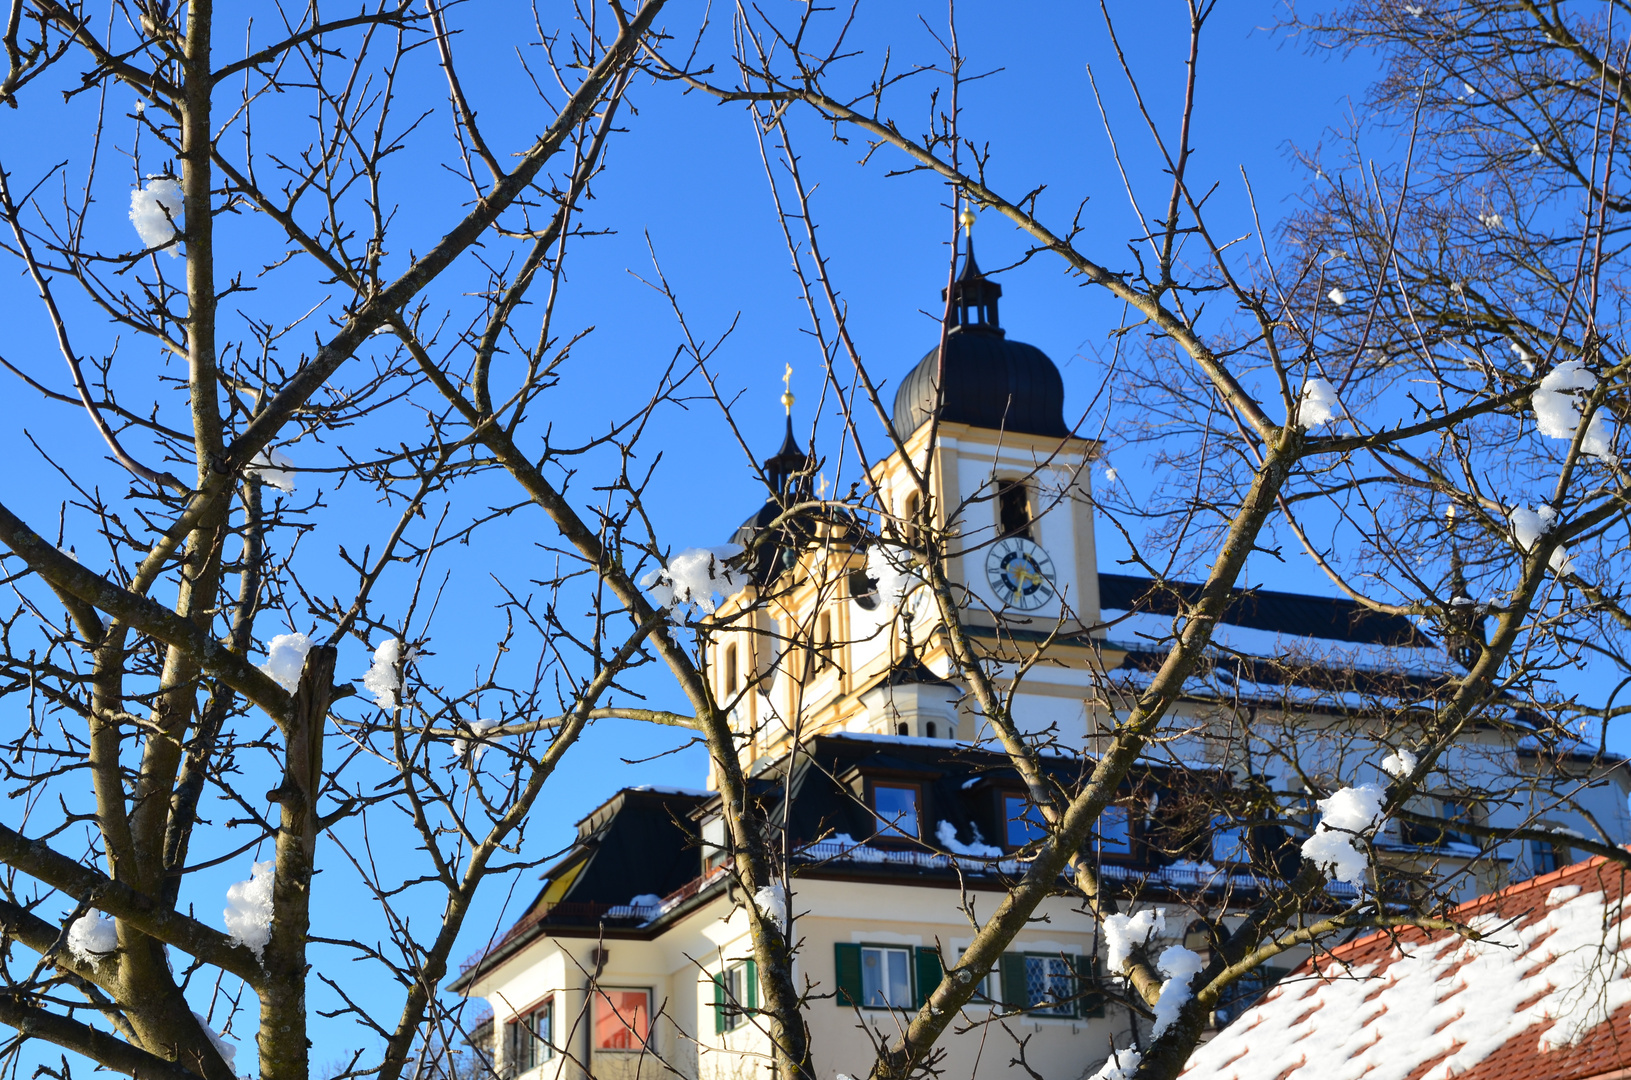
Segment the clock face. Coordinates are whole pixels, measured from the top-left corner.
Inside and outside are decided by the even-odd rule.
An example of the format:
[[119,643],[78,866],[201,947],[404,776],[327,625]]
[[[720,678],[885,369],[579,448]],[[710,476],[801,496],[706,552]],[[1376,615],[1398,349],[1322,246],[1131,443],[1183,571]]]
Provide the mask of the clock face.
[[989,583],[1000,604],[1024,611],[1036,610],[1055,596],[1053,563],[1044,550],[1032,541],[1024,538],[1008,538],[997,543],[989,551],[986,568]]

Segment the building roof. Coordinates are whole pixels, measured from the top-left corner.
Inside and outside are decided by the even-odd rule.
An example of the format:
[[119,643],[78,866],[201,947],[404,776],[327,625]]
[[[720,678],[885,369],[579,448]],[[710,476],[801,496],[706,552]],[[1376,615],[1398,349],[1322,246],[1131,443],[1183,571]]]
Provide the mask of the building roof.
[[1198,1080],[1492,1080],[1583,1080],[1623,1075],[1631,1066],[1631,924],[1623,907],[1627,870],[1600,856],[1519,884],[1455,908],[1451,917],[1485,937],[1475,942],[1449,931],[1426,932],[1415,928],[1372,934],[1304,964],[1191,1058],[1183,1075]]
[[[837,734],[817,736],[752,776],[751,793],[763,802],[773,825],[786,828],[797,876],[950,888],[998,889],[1027,870],[1014,846],[1004,843],[1010,810],[1004,795],[1024,796],[1024,788],[1005,754],[956,741],[895,736]],[[732,878],[702,842],[702,821],[718,812],[718,795],[622,790],[580,822],[578,844],[546,871],[547,886],[500,940],[469,961],[451,988],[458,990],[541,936],[656,937],[725,890]],[[1132,853],[1102,858],[1102,875],[1136,895],[1193,896],[1223,889],[1252,894],[1265,884],[1250,867],[1220,867],[1204,861],[1209,852],[1208,819],[1195,819],[1188,795],[1204,785],[1224,782],[1223,773],[1145,763],[1127,780],[1126,795],[1158,796],[1152,825],[1138,825]],[[919,839],[890,835],[868,808],[867,783],[877,781],[918,784]],[[1093,758],[1045,754],[1043,767],[1064,785],[1081,780],[1094,766]],[[1296,851],[1279,828],[1268,825],[1254,841],[1260,852]]]

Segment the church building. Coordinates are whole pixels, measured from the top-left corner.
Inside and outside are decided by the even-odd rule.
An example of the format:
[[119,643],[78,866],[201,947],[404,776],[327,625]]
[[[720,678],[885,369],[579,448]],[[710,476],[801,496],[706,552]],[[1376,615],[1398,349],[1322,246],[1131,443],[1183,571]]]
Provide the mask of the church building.
[[[1192,585],[1101,569],[1095,549],[1092,479],[1098,444],[1073,432],[1059,368],[1039,349],[1009,338],[997,315],[1002,286],[980,272],[970,247],[951,292],[945,338],[895,383],[892,422],[901,442],[868,468],[882,525],[868,532],[842,512],[788,513],[812,498],[813,457],[793,437],[790,396],[786,443],[761,467],[771,498],[737,530],[737,588],[708,619],[705,668],[739,735],[740,757],[788,855],[796,967],[821,1077],[866,1076],[877,1044],[894,1038],[995,906],[1039,833],[1036,811],[951,665],[939,616],[912,556],[927,535],[945,539],[945,570],[964,605],[960,625],[989,660],[1016,718],[1063,786],[1087,775],[1103,737],[1163,660]],[[1406,715],[1460,671],[1456,654],[1405,618],[1374,613],[1348,601],[1254,588],[1240,592],[1170,726],[1100,821],[1092,845],[1105,879],[1138,907],[1165,906],[1168,940],[1185,942],[1193,912],[1248,906],[1264,887],[1258,870],[1296,850],[1298,822],[1312,824],[1308,776],[1346,784],[1383,780],[1382,761],[1409,742]],[[589,812],[518,922],[466,966],[452,988],[492,1006],[492,1051],[509,1080],[703,1079],[763,1076],[770,1047],[757,1014],[759,986],[717,792],[706,789],[625,788]],[[1497,806],[1447,787],[1414,807],[1441,826],[1390,827],[1376,843],[1386,858],[1430,874],[1469,867],[1468,897],[1574,861],[1561,830],[1557,846],[1508,844],[1487,860],[1457,824],[1589,830],[1585,814],[1555,810],[1569,800],[1624,843],[1631,781],[1620,760],[1539,745],[1515,708],[1502,724],[1479,727],[1450,755],[1445,773],[1520,792]],[[1099,992],[1103,934],[1064,892],[1046,902],[943,1042],[945,1075],[983,1079],[1010,1074],[1016,1059],[1047,1080],[1090,1077],[1139,1020]],[[1260,800],[1224,814],[1215,792],[1249,787],[1282,808],[1265,816]],[[1218,1012],[1221,1025],[1252,1002],[1276,973],[1267,971]]]

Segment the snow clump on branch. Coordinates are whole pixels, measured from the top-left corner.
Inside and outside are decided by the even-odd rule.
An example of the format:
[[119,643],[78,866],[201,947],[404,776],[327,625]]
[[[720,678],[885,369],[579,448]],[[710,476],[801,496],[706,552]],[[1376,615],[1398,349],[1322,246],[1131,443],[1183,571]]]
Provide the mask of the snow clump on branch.
[[258,667],[291,694],[297,689],[306,657],[313,645],[312,641],[304,633],[278,634],[267,643],[267,662]]
[[1181,945],[1173,945],[1164,950],[1158,962],[1158,970],[1166,977],[1153,1008],[1155,1019],[1151,1037],[1158,1038],[1178,1019],[1181,1009],[1192,998],[1191,981],[1205,966],[1203,959],[1196,953]]
[[[376,707],[386,710],[395,709],[398,703],[398,692],[401,682],[397,664],[402,660],[401,641],[393,637],[381,643],[374,652],[371,666],[361,679],[365,688],[374,695]],[[410,649],[409,660],[413,656]]]
[[1413,773],[1417,766],[1418,760],[1415,754],[1406,748],[1401,747],[1383,759],[1381,766],[1382,770],[1387,774],[1397,779],[1403,779]]
[[[131,193],[129,217],[145,249],[158,248],[176,239],[178,231],[183,227],[184,196],[180,185],[174,178],[163,176],[149,176],[147,184]],[[170,257],[178,257],[178,246],[171,246],[168,250]]]
[[66,944],[69,951],[79,962],[95,967],[117,948],[117,931],[115,921],[95,909],[90,909],[73,922],[68,931]]
[[1312,836],[1301,845],[1303,856],[1318,865],[1335,880],[1358,886],[1362,884],[1369,865],[1368,857],[1354,842],[1375,825],[1380,815],[1385,796],[1381,788],[1373,784],[1363,784],[1356,787],[1343,788],[1317,803],[1322,813],[1322,818]]
[[470,737],[459,736],[455,738],[454,747],[456,760],[464,761],[468,755],[471,765],[478,764],[488,748],[479,741],[485,733],[498,725],[498,721],[488,719],[479,718],[468,721],[466,725],[472,733]]
[[[1509,522],[1514,541],[1523,552],[1531,551],[1540,537],[1551,530],[1557,519],[1556,509],[1541,503],[1532,510],[1522,506],[1516,506],[1509,513]],[[1564,545],[1557,545],[1549,558],[1549,567],[1560,576],[1573,572],[1572,561]]]
[[1345,292],[1339,288],[1334,288],[1329,291],[1328,296],[1332,303],[1338,306],[1346,305],[1347,299]]
[[1103,928],[1108,954],[1106,960],[1107,967],[1113,973],[1120,973],[1135,947],[1142,946],[1153,935],[1162,933],[1165,928],[1165,908],[1154,908],[1141,911],[1133,915],[1115,914],[1104,920]]
[[782,883],[760,887],[753,895],[753,906],[765,917],[771,920],[780,928],[785,930],[787,922],[789,903],[788,887]]
[[[1548,372],[1532,395],[1531,400],[1540,434],[1552,438],[1573,440],[1582,416],[1577,390],[1589,393],[1598,385],[1597,376],[1587,369],[1581,360],[1571,359],[1558,364]],[[1612,450],[1613,433],[1608,428],[1607,409],[1599,407],[1593,414],[1581,443],[1581,452],[1611,463],[1619,460]]]
[[1299,425],[1306,429],[1324,424],[1331,420],[1335,414],[1338,403],[1335,387],[1325,379],[1317,377],[1311,377],[1306,380],[1303,388],[1299,416]]
[[227,906],[224,912],[224,920],[234,942],[250,948],[259,960],[269,940],[273,913],[273,889],[275,873],[275,860],[253,863],[251,879],[230,885],[227,891]]
[[1141,1052],[1131,1047],[1121,1050],[1113,1050],[1104,1064],[1090,1080],[1133,1080],[1141,1060]]
[[666,566],[654,569],[642,578],[640,586],[648,591],[655,606],[673,611],[674,618],[684,620],[692,604],[706,614],[712,614],[717,607],[716,594],[729,597],[746,584],[746,576],[726,565],[726,561],[744,550],[739,544],[729,544],[711,548],[690,548],[673,555]]
[[276,448],[266,448],[253,459],[249,472],[263,483],[289,494],[295,492],[294,465],[292,460]]
[[206,1017],[194,1010],[192,1014],[230,1070],[235,1068],[235,1057],[238,1049],[237,1045],[227,1040],[215,1031],[209,1024]]

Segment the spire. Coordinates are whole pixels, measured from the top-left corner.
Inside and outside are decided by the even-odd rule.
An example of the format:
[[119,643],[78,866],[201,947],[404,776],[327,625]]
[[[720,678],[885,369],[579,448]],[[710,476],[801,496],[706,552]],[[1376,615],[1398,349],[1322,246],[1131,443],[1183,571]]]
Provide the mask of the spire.
[[776,497],[790,500],[798,478],[809,479],[803,475],[810,467],[810,460],[798,443],[794,433],[791,412],[795,399],[790,389],[790,382],[793,368],[788,364],[783,375],[784,391],[780,399],[786,411],[786,424],[784,441],[777,453],[764,461],[763,466],[766,479],[770,484]]
[[[959,218],[967,235],[962,270],[951,286],[949,307],[946,318],[949,328],[1002,334],[998,320],[998,299],[1003,291],[999,284],[986,278],[979,268],[975,256],[973,238],[974,211],[966,206]],[[941,298],[946,299],[947,295],[943,289]]]

